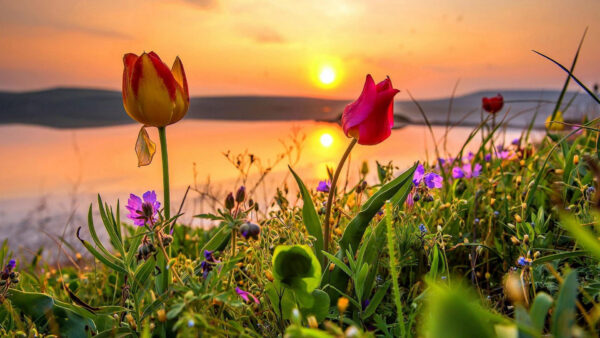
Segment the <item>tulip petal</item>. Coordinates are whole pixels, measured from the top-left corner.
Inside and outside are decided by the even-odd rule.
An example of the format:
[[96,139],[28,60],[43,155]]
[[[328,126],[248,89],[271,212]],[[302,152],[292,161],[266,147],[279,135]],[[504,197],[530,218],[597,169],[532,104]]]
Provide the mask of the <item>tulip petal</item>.
[[[143,166],[149,165],[152,161],[154,155],[156,151],[156,145],[150,138],[144,126],[143,125],[139,132],[135,147],[135,151],[138,158],[138,167]],[[141,206],[141,199],[139,203]],[[138,199],[140,198],[136,196]]]
[[171,71],[175,80],[176,80],[177,84],[175,100],[175,105],[170,123],[174,123],[178,121],[184,117],[189,107],[189,93],[187,81],[183,65],[179,57],[177,57],[172,67]]
[[183,66],[183,65],[179,57],[176,57],[176,58],[171,69],[172,75],[183,90],[184,97],[189,101],[189,92],[188,87],[187,80]]
[[132,53],[124,54],[123,61],[124,65],[122,90],[123,102],[126,113],[133,119],[143,124],[144,117],[140,111],[135,99],[133,90],[131,85],[132,79],[132,75],[135,63],[138,59],[138,56]]
[[369,114],[372,110],[376,103],[377,89],[373,79],[369,73],[366,78],[362,93],[357,100],[346,106],[342,116],[342,126],[346,136],[351,136],[351,129],[359,125],[368,118]]
[[391,87],[391,81],[379,87],[383,90],[377,93],[375,106],[372,111],[364,121],[358,126],[359,134],[358,143],[362,145],[374,145],[379,143],[388,138],[391,134],[391,128],[393,125],[393,97],[400,91]]
[[175,102],[177,94],[177,83],[168,67],[167,67],[154,52],[148,54],[144,53],[136,61],[132,75],[132,87],[140,113],[143,112],[143,121],[138,121],[144,124],[159,127],[165,126],[171,123],[171,120],[175,106]]

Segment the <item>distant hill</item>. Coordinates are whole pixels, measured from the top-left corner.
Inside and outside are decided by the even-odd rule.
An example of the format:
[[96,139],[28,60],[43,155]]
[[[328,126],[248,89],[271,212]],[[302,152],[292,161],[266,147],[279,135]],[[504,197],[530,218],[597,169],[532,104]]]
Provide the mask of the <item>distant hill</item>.
[[[134,122],[125,114],[122,104],[121,93],[116,91],[72,88],[59,88],[40,91],[16,93],[0,92],[0,124],[18,123],[39,125],[60,128],[75,128],[119,125]],[[186,118],[199,119],[244,120],[313,120],[336,121],[349,101],[299,97],[257,96],[222,96],[218,97],[193,97]],[[516,127],[525,126],[532,118],[536,107],[539,103],[540,114],[536,120],[536,125],[543,125],[543,121],[558,96],[559,91],[523,90],[506,90],[501,92],[507,102],[501,115],[510,107],[511,116],[524,110],[526,113],[514,119],[511,124]],[[482,91],[454,98],[450,118],[451,122],[460,122],[464,125],[479,124],[480,116],[481,97],[496,95],[495,91]],[[433,124],[445,124],[450,100],[446,98],[442,99],[418,101]],[[565,99],[565,103],[574,98],[567,115],[575,118],[581,116],[586,112],[590,114],[599,114],[586,95],[569,92]],[[414,103],[410,101],[396,101],[395,108],[398,123],[423,123],[422,117]],[[470,116],[463,120],[464,113],[473,112]]]

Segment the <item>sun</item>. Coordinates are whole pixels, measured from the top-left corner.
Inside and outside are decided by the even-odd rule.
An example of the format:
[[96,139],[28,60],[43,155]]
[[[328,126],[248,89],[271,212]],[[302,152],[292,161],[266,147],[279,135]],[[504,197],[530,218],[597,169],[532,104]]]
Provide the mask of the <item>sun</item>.
[[320,142],[323,147],[328,148],[332,145],[334,140],[332,135],[326,132],[327,133],[323,133],[320,138]]
[[330,85],[334,82],[336,78],[336,74],[334,69],[330,66],[325,66],[320,69],[319,76],[319,80],[322,84],[326,85]]

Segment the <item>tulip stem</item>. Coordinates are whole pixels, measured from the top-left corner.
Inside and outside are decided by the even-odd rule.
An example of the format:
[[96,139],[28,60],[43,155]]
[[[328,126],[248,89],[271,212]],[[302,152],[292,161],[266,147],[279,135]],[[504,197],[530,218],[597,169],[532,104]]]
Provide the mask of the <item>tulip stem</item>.
[[329,245],[331,234],[330,224],[331,212],[334,198],[336,194],[335,191],[337,182],[339,178],[340,174],[345,162],[349,156],[350,152],[357,142],[357,138],[353,138],[342,157],[337,167],[333,177],[329,191],[327,203],[326,208],[326,213],[324,221],[324,251],[329,253]]
[[[170,220],[170,193],[169,180],[168,157],[166,135],[166,128],[164,127],[158,127],[159,136],[161,148],[162,170],[163,175],[164,209],[163,211],[165,220]],[[169,272],[166,267],[169,259],[166,252],[162,252],[164,257],[159,256],[157,262],[161,270],[161,274],[157,278],[156,284],[157,290],[161,295],[168,288],[169,280]]]

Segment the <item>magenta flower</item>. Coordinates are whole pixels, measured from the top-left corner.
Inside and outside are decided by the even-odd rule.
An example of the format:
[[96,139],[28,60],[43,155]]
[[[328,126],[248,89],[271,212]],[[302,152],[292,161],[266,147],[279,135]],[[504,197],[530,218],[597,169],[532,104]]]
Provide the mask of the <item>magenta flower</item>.
[[246,302],[250,302],[250,297],[256,304],[260,304],[259,300],[253,295],[250,293],[241,289],[238,287],[236,287],[235,292]]
[[346,136],[356,138],[361,145],[375,145],[382,142],[390,136],[394,121],[393,111],[394,103],[393,104],[394,96],[400,91],[394,88],[389,77],[377,84],[376,85],[370,73],[366,78],[363,90],[361,94],[357,100],[345,107],[342,116],[342,126]]
[[431,172],[432,173],[427,173],[424,177],[424,181],[426,185],[429,189],[437,188],[441,188],[442,186],[442,182],[443,180],[441,176],[435,173]]
[[330,191],[331,182],[324,180],[323,181],[319,181],[318,185],[316,189],[317,191],[327,193]]
[[413,180],[414,185],[417,186],[422,182],[425,172],[424,166],[421,164],[419,164],[416,169],[414,173]]
[[126,208],[130,213],[127,217],[133,220],[135,225],[140,226],[148,225],[153,226],[157,219],[157,214],[161,204],[157,200],[155,191],[148,191],[143,194],[143,200],[139,197],[133,194],[130,195]]

